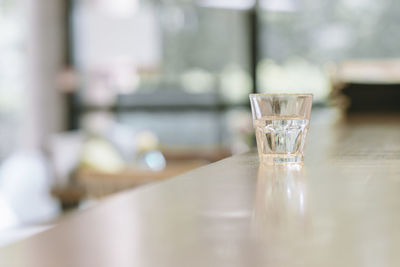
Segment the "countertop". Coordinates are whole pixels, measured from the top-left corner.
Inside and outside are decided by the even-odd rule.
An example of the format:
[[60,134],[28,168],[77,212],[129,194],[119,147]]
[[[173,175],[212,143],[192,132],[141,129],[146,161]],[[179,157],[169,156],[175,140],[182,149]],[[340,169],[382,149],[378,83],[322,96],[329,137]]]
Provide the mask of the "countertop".
[[400,124],[400,117],[362,116],[344,119],[334,112],[323,112],[313,116],[306,149],[304,166],[273,166],[259,165],[256,153],[252,152],[232,157],[168,180],[117,194],[106,199],[93,208],[73,214],[51,229],[27,239],[0,249],[0,266],[31,266],[35,267],[66,266],[119,266],[138,266],[143,267],[158,266],[275,266],[333,266],[400,266],[400,260]]

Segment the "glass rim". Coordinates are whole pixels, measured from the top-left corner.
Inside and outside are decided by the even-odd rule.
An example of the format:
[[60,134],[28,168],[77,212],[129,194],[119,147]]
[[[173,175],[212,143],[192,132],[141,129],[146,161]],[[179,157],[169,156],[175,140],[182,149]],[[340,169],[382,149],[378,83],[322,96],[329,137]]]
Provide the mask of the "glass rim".
[[249,94],[249,97],[264,96],[302,96],[311,97],[315,96],[311,93],[253,93]]

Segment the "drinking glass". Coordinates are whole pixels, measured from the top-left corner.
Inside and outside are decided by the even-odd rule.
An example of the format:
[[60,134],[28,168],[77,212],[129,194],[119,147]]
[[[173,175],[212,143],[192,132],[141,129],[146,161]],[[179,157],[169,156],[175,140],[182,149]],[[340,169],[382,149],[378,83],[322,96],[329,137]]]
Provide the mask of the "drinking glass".
[[260,162],[270,164],[302,163],[303,159],[305,142],[309,127],[309,122],[313,96],[312,94],[249,94],[253,119],[253,124],[255,131],[258,151]]

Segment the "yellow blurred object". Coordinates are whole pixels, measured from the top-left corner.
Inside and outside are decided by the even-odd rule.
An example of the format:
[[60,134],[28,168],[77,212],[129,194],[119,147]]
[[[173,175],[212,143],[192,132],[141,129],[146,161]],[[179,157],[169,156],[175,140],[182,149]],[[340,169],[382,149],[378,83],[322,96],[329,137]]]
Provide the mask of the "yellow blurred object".
[[137,150],[140,152],[145,152],[153,150],[157,148],[159,144],[159,141],[156,135],[150,131],[141,131],[143,132],[138,133],[136,137],[137,146]]
[[117,172],[125,168],[125,164],[121,156],[117,151],[110,143],[103,139],[99,138],[94,138],[89,140],[84,144],[83,149],[81,160],[81,165],[88,167],[95,170],[104,172],[109,173]]

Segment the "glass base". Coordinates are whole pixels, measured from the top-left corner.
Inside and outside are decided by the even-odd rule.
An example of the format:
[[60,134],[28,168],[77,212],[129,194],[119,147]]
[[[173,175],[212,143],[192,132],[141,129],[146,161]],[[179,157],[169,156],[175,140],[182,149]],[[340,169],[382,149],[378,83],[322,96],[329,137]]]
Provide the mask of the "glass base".
[[263,155],[259,155],[260,161],[260,163],[265,164],[302,164],[303,162],[303,155],[301,154],[261,154]]

